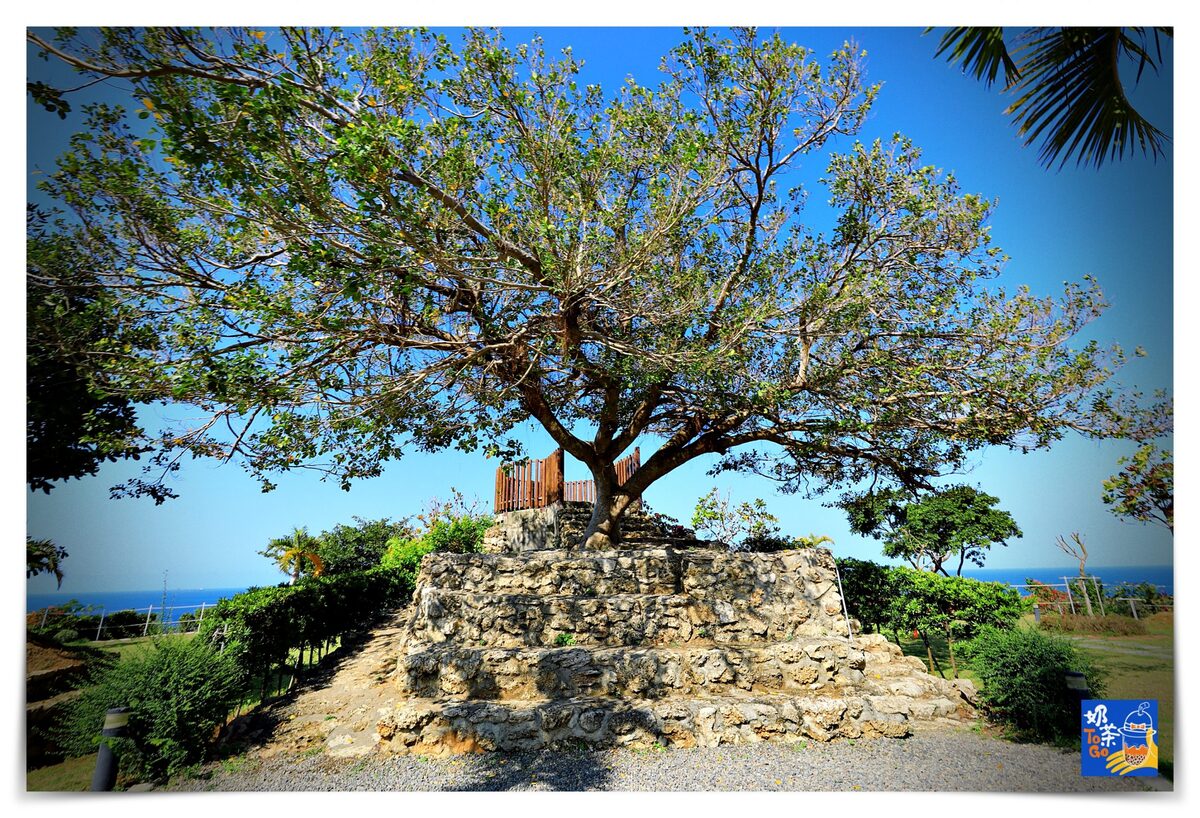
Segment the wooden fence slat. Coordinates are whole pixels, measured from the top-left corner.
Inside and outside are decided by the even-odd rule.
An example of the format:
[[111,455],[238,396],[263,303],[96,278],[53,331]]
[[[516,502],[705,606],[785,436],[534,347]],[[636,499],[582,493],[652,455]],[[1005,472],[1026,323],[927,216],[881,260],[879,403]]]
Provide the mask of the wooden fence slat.
[[[596,489],[594,480],[564,481],[564,452],[560,447],[547,457],[540,459],[529,458],[519,463],[507,464],[507,474],[504,465],[498,467],[496,476],[494,508],[497,513],[548,506],[559,501],[595,503]],[[641,466],[640,448],[636,446],[632,453],[613,464],[618,485],[626,483]]]

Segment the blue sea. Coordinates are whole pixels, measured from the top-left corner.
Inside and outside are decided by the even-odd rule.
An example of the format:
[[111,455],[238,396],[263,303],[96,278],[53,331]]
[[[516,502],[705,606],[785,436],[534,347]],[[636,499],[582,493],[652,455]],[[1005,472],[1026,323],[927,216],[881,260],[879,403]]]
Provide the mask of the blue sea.
[[[160,611],[163,603],[163,588],[153,590],[137,591],[86,591],[27,594],[27,613],[51,606],[60,606],[72,600],[93,608],[96,614],[102,609],[109,613],[121,610],[144,610],[153,605],[155,613]],[[166,603],[169,613],[166,621],[173,622],[182,614],[196,612],[201,606],[212,607],[221,599],[231,597],[244,591],[245,587],[185,589],[166,590]]]
[[[140,591],[88,592],[65,592],[28,594],[26,607],[29,612],[63,604],[73,599],[86,606],[94,606],[97,614],[101,608],[109,612],[121,610],[145,610],[152,605],[157,612],[163,603],[163,592],[160,588]],[[1094,567],[1088,573],[1097,577],[1110,588],[1125,583],[1150,583],[1166,594],[1174,595],[1173,566],[1136,566]],[[1075,578],[1078,574],[1077,568],[964,568],[964,575],[986,581],[1023,585],[1029,579],[1050,584],[1062,584],[1064,576]],[[175,621],[181,613],[195,612],[202,604],[209,608],[219,600],[241,593],[246,587],[167,590],[166,602],[170,612],[167,621]]]
[[[1106,587],[1111,588],[1126,583],[1136,584],[1145,582],[1154,585],[1163,593],[1174,595],[1174,576],[1173,565],[1141,566],[1088,567],[1088,575],[1097,577]],[[1039,568],[964,568],[963,574],[976,579],[993,582],[1002,582],[1014,585],[1025,585],[1029,579],[1048,584],[1062,584],[1065,577],[1078,578],[1078,566],[1073,567]]]

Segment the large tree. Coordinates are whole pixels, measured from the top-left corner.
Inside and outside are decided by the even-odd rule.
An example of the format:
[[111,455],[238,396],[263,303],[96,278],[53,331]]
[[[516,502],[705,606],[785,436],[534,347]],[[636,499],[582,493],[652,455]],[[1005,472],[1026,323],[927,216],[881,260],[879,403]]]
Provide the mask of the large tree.
[[[408,446],[515,453],[505,433],[530,416],[593,474],[598,494],[587,542],[602,546],[618,538],[621,515],[653,483],[695,457],[722,455],[715,468],[754,470],[781,479],[785,490],[820,489],[873,477],[917,487],[985,445],[1046,447],[1070,428],[1102,434],[1117,402],[1106,387],[1113,351],[1069,341],[1104,305],[1094,282],[1068,286],[1058,301],[996,284],[1004,256],[990,244],[987,223],[992,204],[921,161],[920,151],[903,136],[829,155],[824,179],[837,224],[826,234],[805,227],[797,167],[859,128],[878,89],[864,83],[861,52],[849,43],[824,61],[777,36],[692,30],[663,60],[659,85],[629,79],[614,93],[576,81],[582,64],[568,51],[552,58],[537,40],[510,49],[497,33],[469,30],[458,45],[427,31],[111,29],[28,38],[90,78],[115,77],[132,84],[147,130],[109,106],[94,106],[46,189],[75,210],[95,242],[119,250],[126,262],[110,283],[164,342],[164,351],[126,362],[161,394],[208,411],[205,424],[164,434],[159,446],[239,458],[269,487],[274,470],[318,467],[344,482],[375,475]],[[661,445],[622,486],[612,464],[643,435],[659,436]]]

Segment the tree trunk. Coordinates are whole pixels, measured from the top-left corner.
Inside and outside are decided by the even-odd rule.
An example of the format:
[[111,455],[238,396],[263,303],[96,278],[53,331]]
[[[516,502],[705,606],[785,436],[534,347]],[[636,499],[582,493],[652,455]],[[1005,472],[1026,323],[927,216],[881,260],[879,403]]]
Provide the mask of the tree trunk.
[[959,673],[957,667],[956,658],[954,653],[953,642],[950,625],[946,623],[945,630],[950,661],[954,678],[959,678]]
[[596,490],[596,497],[591,518],[584,534],[583,548],[603,550],[615,548],[621,539],[621,517],[637,499],[618,487],[614,469],[610,463],[606,469],[593,471]]
[[926,632],[922,629],[920,632],[920,636],[927,650],[927,654],[929,662],[931,676],[936,671],[943,679],[946,678],[944,673],[936,659],[932,651],[931,644],[928,639]]

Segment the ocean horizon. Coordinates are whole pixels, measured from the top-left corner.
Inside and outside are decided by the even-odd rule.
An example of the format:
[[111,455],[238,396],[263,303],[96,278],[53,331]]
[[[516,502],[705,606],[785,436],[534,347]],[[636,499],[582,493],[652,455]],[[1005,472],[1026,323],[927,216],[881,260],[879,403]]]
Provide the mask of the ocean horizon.
[[[1142,565],[1138,566],[1096,566],[1088,569],[1088,575],[1096,577],[1105,586],[1110,588],[1126,583],[1134,584],[1149,583],[1165,594],[1174,596],[1174,570],[1172,565]],[[1079,576],[1078,566],[1070,567],[1028,568],[964,568],[962,575],[984,581],[1005,583],[1015,586],[1023,585],[1029,580],[1050,584],[1063,584],[1064,577],[1075,579]],[[1027,590],[1019,589],[1024,594]]]
[[[153,605],[156,611],[161,609],[163,601],[163,588],[134,591],[82,591],[27,594],[26,612],[42,610],[47,607],[64,605],[72,600],[97,611],[144,610]],[[1168,595],[1174,595],[1174,571],[1171,565],[1152,566],[1098,566],[1088,571],[1089,575],[1098,577],[1106,586],[1111,587],[1125,583],[1149,583]],[[1016,586],[1023,585],[1029,579],[1050,584],[1062,583],[1064,577],[1078,577],[1078,570],[1065,567],[1039,568],[970,568],[964,568],[964,576],[991,582],[1001,582]],[[166,603],[172,622],[182,613],[193,612],[201,607],[213,607],[219,600],[244,592],[251,585],[218,588],[167,589]]]
[[[97,613],[103,610],[109,613],[124,610],[145,610],[152,605],[156,612],[161,610],[164,599],[164,592],[161,588],[137,591],[61,591],[46,593],[27,594],[26,613],[64,605],[73,600]],[[211,607],[224,598],[229,598],[245,591],[250,585],[218,588],[182,589],[167,589],[166,594],[166,606],[169,612],[168,621],[175,621],[181,614],[194,612],[202,607]]]

